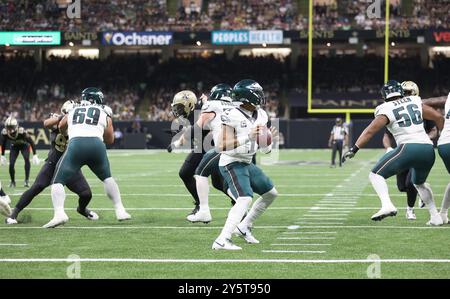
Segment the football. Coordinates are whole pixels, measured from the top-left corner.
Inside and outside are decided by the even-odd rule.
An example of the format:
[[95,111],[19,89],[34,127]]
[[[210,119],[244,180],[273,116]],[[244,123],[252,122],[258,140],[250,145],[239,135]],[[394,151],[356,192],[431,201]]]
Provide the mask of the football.
[[272,142],[272,134],[270,130],[269,130],[267,126],[263,126],[265,127],[261,127],[261,128],[256,140],[257,140],[257,144],[260,146],[267,146],[271,144]]

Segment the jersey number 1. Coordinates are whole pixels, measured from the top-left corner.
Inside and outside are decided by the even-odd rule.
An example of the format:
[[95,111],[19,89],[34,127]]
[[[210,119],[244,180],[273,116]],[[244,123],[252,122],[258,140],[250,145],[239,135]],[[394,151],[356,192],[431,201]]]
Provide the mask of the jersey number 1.
[[76,108],[73,115],[73,124],[82,124],[84,123],[90,125],[97,125],[99,121],[100,114],[100,110],[99,109],[94,107],[90,107],[86,113],[86,108]]
[[412,123],[413,124],[418,125],[423,123],[423,121],[419,107],[415,104],[410,104],[406,106],[406,112],[404,112],[405,107],[403,106],[397,108],[393,110],[394,115],[397,121],[399,121],[398,123],[399,127],[410,127]]

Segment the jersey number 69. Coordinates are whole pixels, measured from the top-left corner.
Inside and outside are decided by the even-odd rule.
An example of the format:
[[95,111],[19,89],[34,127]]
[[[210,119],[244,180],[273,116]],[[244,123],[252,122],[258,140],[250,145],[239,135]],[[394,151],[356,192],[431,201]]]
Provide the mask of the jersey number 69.
[[94,107],[90,107],[86,113],[86,108],[80,107],[82,108],[76,108],[73,115],[73,124],[82,124],[84,123],[90,125],[97,125],[99,121],[100,114],[101,114],[99,109]]

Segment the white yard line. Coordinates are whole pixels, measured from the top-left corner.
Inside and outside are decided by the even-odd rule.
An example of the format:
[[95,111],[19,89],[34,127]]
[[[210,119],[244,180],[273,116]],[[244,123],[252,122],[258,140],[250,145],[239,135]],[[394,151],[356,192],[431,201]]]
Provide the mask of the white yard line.
[[324,264],[334,264],[357,263],[363,263],[363,264],[376,262],[385,263],[450,263],[450,259],[368,259],[166,259],[122,258],[82,258],[78,259],[60,258],[7,258],[3,259],[0,259],[0,262],[7,263],[62,263],[85,262],[108,263],[112,262],[131,263],[288,263]]
[[333,244],[307,244],[297,243],[289,244],[284,243],[280,244],[269,244],[272,246],[330,246]]
[[28,246],[28,244],[19,244],[5,243],[0,243],[0,246]]
[[308,250],[262,250],[263,253],[326,253],[326,251],[322,251]]
[[275,239],[282,240],[332,240],[336,238],[337,237],[278,237]]
[[[217,229],[222,229],[222,226],[211,226],[207,225],[197,226],[193,224],[192,226],[128,226],[119,224],[112,226],[70,226],[66,225],[56,229],[94,230],[115,229],[123,230],[132,229],[154,229],[158,230],[165,229],[171,230],[173,229],[177,230],[179,229],[186,230]],[[417,229],[422,230],[445,230],[450,229],[450,225],[436,227],[432,226],[422,226],[424,227],[416,226],[386,226],[374,224],[375,225],[344,225],[340,226],[330,225],[301,225],[298,229],[386,229],[413,230]],[[0,230],[16,230],[39,229],[44,229],[40,226],[25,226],[18,224],[20,225],[0,226]],[[255,229],[268,229],[272,230],[287,229],[288,225],[282,226],[256,226]]]

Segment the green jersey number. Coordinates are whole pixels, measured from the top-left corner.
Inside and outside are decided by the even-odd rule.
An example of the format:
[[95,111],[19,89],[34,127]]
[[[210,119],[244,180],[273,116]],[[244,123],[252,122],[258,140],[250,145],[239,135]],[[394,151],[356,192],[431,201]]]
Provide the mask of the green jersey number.
[[90,107],[86,113],[86,108],[80,107],[82,108],[76,108],[73,115],[73,124],[82,124],[84,123],[90,125],[97,125],[99,121],[100,115],[101,114],[100,109],[94,107]]
[[419,125],[423,123],[423,121],[421,113],[418,106],[415,104],[410,104],[406,106],[406,111],[403,110],[405,110],[405,106],[401,106],[393,110],[394,115],[400,127],[409,127],[413,124],[415,125]]

